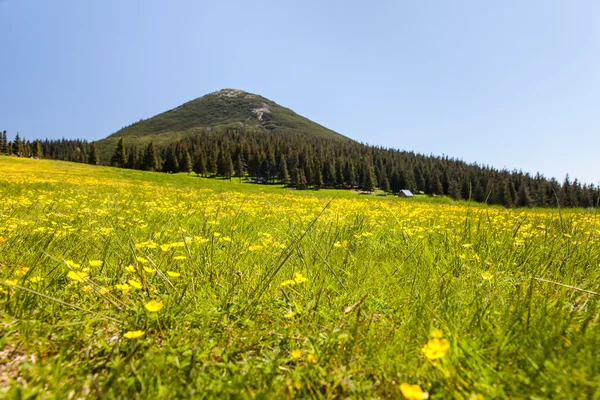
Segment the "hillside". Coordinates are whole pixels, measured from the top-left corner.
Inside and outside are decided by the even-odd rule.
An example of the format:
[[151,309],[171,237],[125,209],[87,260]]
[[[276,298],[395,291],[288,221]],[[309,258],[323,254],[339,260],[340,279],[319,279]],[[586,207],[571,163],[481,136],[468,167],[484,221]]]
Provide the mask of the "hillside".
[[296,133],[318,138],[333,138],[348,140],[345,136],[322,126],[262,96],[235,89],[223,89],[188,102],[182,105],[148,119],[142,120],[120,130],[97,143],[103,158],[110,156],[120,136],[126,139],[127,145],[143,146],[152,141],[159,146],[165,145],[180,139],[213,130],[237,127],[253,127],[266,132],[283,133]]

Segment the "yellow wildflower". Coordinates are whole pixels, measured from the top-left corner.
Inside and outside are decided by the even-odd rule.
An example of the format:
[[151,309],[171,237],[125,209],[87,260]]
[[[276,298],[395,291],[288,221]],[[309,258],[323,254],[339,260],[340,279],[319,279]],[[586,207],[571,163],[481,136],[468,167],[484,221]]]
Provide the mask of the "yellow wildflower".
[[294,279],[295,283],[300,284],[308,281],[308,279],[299,273],[295,273]]
[[296,314],[295,312],[291,311],[287,312],[284,316],[284,318],[289,318],[287,319],[293,318]]
[[421,400],[429,398],[429,394],[421,389],[419,385],[412,385],[407,383],[403,383],[400,385],[400,389],[404,397],[408,400]]
[[306,357],[306,361],[310,363],[314,363],[316,362],[316,358],[314,353],[310,352]]
[[303,353],[302,350],[298,349],[294,349],[290,354],[293,359],[297,359],[301,358]]
[[67,273],[67,277],[74,281],[79,282],[83,282],[88,278],[88,274],[86,272],[82,272],[70,271]]
[[128,283],[130,285],[134,288],[136,289],[140,289],[142,288],[142,284],[137,281],[132,279],[133,280],[129,280]]
[[427,344],[425,344],[422,350],[426,357],[432,360],[443,358],[449,349],[450,343],[445,339],[434,338],[429,340]]
[[130,286],[127,284],[118,284],[114,286],[119,290],[120,290],[125,294],[126,294],[131,290],[131,286]]
[[169,251],[170,247],[169,245],[161,245],[160,247],[161,251],[165,252]]
[[144,331],[138,330],[136,331],[129,331],[127,332],[122,336],[128,339],[135,339],[140,337],[144,335]]
[[17,280],[5,280],[4,283],[10,286],[16,286],[18,282]]
[[81,265],[76,263],[75,262],[71,260],[67,260],[66,262],[71,268],[78,269],[82,266]]
[[171,277],[175,278],[180,277],[181,274],[177,272],[171,271],[167,271],[167,275],[170,277]]
[[130,273],[134,273],[136,272],[136,268],[132,265],[128,265],[125,269],[126,271]]
[[296,281],[294,280],[286,280],[281,283],[282,288],[283,287],[288,286],[292,286],[296,285]]
[[173,259],[179,261],[184,260],[188,257],[184,256],[176,256],[174,257],[173,258]]
[[487,272],[483,273],[482,272],[481,277],[485,280],[490,280],[494,277],[493,276],[491,273]]
[[41,277],[33,277],[28,280],[33,283],[37,283],[42,281],[45,279]]
[[91,267],[98,267],[102,265],[103,263],[103,261],[101,260],[92,260],[88,262]]
[[156,269],[147,267],[143,267],[144,271],[149,274],[153,274],[156,273]]
[[145,264],[148,263],[148,260],[139,256],[137,256],[136,259],[139,263]]
[[150,312],[156,312],[160,311],[163,307],[164,305],[162,301],[158,301],[152,300],[147,303],[143,306]]

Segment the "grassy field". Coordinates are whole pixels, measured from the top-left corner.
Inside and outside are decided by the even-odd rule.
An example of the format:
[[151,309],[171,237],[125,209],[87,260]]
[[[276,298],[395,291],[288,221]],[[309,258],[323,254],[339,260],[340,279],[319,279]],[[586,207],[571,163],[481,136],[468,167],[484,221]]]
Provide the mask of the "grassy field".
[[600,399],[600,221],[594,210],[509,210],[439,199],[406,199],[360,195],[346,191],[301,191],[187,176],[140,172],[59,162],[0,157],[0,398],[295,398],[427,398],[438,399],[553,398]]

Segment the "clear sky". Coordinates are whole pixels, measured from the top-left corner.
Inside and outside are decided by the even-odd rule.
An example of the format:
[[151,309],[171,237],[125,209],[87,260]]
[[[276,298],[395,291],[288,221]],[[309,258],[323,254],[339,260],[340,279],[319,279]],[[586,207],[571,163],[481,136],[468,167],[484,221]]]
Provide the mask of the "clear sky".
[[141,118],[147,118],[192,99],[223,88],[237,88],[262,95],[348,137],[371,144],[459,158],[463,160],[554,176],[561,182],[566,173],[588,183],[600,182],[600,2],[580,0],[426,1],[312,1],[76,0],[0,0],[0,128],[29,138],[71,138],[100,139]]

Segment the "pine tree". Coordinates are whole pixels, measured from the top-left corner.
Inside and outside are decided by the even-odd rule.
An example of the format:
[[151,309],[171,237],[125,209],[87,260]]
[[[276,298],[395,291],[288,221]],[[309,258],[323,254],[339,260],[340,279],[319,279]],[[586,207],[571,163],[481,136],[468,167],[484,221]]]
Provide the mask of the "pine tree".
[[17,133],[15,137],[15,139],[12,146],[12,153],[20,157],[23,156],[23,145],[19,135],[19,133]]
[[186,150],[185,149],[184,159],[184,163],[183,172],[185,172],[188,174],[192,172],[193,167],[192,160],[188,151]]
[[96,148],[95,143],[91,143],[90,150],[88,154],[88,158],[87,163],[93,165],[98,165],[99,163],[99,157]]
[[516,207],[527,207],[530,205],[531,201],[528,189],[523,181],[519,186],[516,203]]
[[33,151],[33,156],[37,158],[43,158],[43,151],[41,143],[38,139],[34,142]]
[[244,176],[244,164],[241,153],[237,158],[236,160],[235,167],[235,176],[239,178],[240,180],[241,181]]
[[121,137],[118,142],[115,152],[111,160],[111,164],[116,167],[123,168],[127,162],[127,157],[125,148],[123,138]]
[[284,156],[282,155],[280,159],[278,170],[279,172],[278,180],[279,179],[281,183],[285,184],[289,184],[290,178],[289,173],[287,168],[287,164]]
[[179,172],[179,166],[178,161],[175,155],[173,147],[169,147],[166,154],[164,164],[163,162],[162,172],[171,173],[175,173]]
[[195,157],[193,168],[193,170],[197,175],[198,176],[202,175],[203,176],[206,174],[207,170],[203,154],[202,152],[198,152]]
[[135,146],[131,148],[130,148],[128,152],[127,153],[127,163],[125,164],[125,168],[130,169],[134,169],[136,164],[137,151],[135,147]]
[[365,166],[365,173],[362,186],[361,189],[364,191],[369,192],[373,192],[375,189],[375,183],[376,179],[375,175],[374,168],[371,164]]
[[313,179],[313,184],[315,188],[317,190],[323,187],[324,184],[323,175],[321,171],[321,168],[317,166],[317,167],[314,168]]
[[231,180],[231,178],[234,172],[234,168],[232,160],[230,153],[227,153],[225,157],[224,158],[224,176],[223,174],[224,179],[228,179]]
[[159,171],[161,168],[161,164],[159,158],[158,153],[152,142],[150,142],[145,150],[143,159],[141,163],[144,170],[151,171]]
[[8,145],[7,132],[5,129],[2,134],[1,141],[1,153],[7,154],[8,152]]

